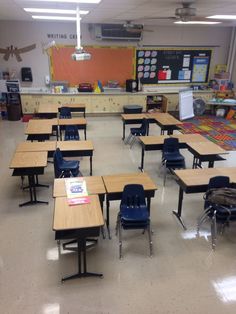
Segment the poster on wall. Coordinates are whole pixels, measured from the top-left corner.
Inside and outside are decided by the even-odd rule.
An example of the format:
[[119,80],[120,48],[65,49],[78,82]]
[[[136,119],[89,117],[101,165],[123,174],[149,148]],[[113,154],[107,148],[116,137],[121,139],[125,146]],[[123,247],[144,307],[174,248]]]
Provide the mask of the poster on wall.
[[211,50],[177,49],[145,49],[136,49],[136,78],[141,80],[142,84],[160,84],[183,83],[206,83],[208,79],[208,75],[210,64],[211,55],[212,51]]

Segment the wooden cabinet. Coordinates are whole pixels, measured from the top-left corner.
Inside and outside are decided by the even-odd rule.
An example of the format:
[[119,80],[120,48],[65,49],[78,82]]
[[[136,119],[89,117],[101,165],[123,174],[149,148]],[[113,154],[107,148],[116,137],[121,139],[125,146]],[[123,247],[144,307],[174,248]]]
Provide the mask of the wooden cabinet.
[[[24,114],[33,113],[37,113],[38,109],[40,103],[49,104],[60,104],[64,105],[72,103],[80,103],[86,105],[86,113],[123,113],[123,106],[128,105],[140,105],[143,107],[143,111],[147,111],[147,104],[151,96],[154,101],[154,107],[157,100],[157,105],[161,111],[165,112],[178,110],[178,106],[179,98],[178,93],[160,94],[139,94],[125,93],[123,94],[89,94],[83,95],[79,94],[72,94],[68,95],[62,94],[21,94],[22,109]],[[201,98],[206,102],[212,98],[212,92],[194,92],[194,97]]]
[[167,112],[168,105],[168,101],[166,97],[163,95],[148,95],[147,98],[146,103],[146,107],[147,111],[148,111],[153,109],[161,112]]

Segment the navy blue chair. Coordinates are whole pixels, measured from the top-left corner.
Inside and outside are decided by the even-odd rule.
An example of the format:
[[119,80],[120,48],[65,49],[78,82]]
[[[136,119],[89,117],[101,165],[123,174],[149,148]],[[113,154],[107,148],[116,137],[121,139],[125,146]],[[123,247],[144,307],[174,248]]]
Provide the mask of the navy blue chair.
[[217,176],[210,178],[208,186],[207,191],[204,197],[205,200],[204,205],[204,210],[203,214],[199,217],[197,225],[198,234],[201,226],[205,220],[210,219],[211,223],[211,231],[212,249],[214,250],[216,246],[217,230],[217,224],[220,224],[222,234],[225,226],[229,226],[229,221],[236,221],[236,207],[232,206],[227,206],[210,202],[207,198],[208,193],[210,193],[210,190],[219,188],[230,187],[230,182],[229,177],[225,176]]
[[55,178],[69,177],[73,176],[74,177],[78,176],[79,174],[81,175],[80,171],[79,170],[79,166],[80,162],[76,160],[65,160],[63,157],[61,152],[59,148],[57,148],[53,155],[54,169]]
[[145,136],[147,134],[148,128],[148,121],[145,117],[142,121],[141,126],[137,128],[132,128],[130,129],[130,133],[125,142],[125,144],[130,144],[130,147],[132,147],[135,142],[137,137],[140,136]]
[[164,141],[162,153],[162,164],[164,167],[164,187],[165,185],[166,180],[167,168],[172,174],[174,169],[183,169],[186,167],[185,164],[185,158],[180,154],[179,149],[179,143],[178,138],[166,138]]
[[119,236],[119,257],[122,258],[122,229],[127,230],[134,229],[138,229],[147,230],[149,235],[150,257],[152,254],[152,243],[151,234],[150,219],[150,215],[145,199],[145,195],[144,190],[142,185],[136,184],[127,184],[124,188],[120,205],[120,210],[117,217],[116,232]]
[[76,125],[69,125],[67,126],[66,126],[65,130],[65,134],[64,139],[65,141],[74,140],[80,140],[80,138],[78,128]]
[[62,119],[67,119],[72,117],[71,114],[71,109],[68,107],[62,107],[58,110],[60,110],[59,118]]

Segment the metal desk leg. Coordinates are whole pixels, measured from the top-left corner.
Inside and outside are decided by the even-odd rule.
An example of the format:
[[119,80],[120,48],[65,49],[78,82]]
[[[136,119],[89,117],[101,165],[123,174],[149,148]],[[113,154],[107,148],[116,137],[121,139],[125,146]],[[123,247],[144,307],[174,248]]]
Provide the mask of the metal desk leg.
[[[77,243],[78,247],[77,251],[78,257],[78,271],[76,274],[65,277],[64,277],[60,280],[63,282],[72,279],[88,277],[103,277],[103,275],[104,274],[87,272],[86,253],[86,238],[84,237],[77,239]],[[82,269],[82,258],[81,254],[83,251],[83,272]]]
[[86,131],[86,127],[84,130],[84,134],[85,140],[87,140]]
[[18,205],[21,207],[30,205],[39,204],[48,204],[48,202],[42,201],[38,201],[36,195],[36,191],[35,176],[33,175],[29,175],[28,178],[29,186],[30,200],[27,202]]
[[181,216],[182,210],[183,194],[183,190],[180,186],[179,190],[179,194],[178,207],[178,211],[176,212],[177,211],[172,211],[172,212],[177,218],[181,224],[183,226],[184,230],[188,230],[187,229],[183,221]]
[[142,148],[141,157],[141,166],[139,168],[143,173],[144,163],[144,158],[145,152],[144,148]]
[[107,195],[106,198],[106,222],[108,234],[108,238],[111,239],[111,237],[109,225],[109,211],[110,203]]
[[149,134],[149,122],[147,125],[147,137]]
[[123,120],[123,135],[122,139],[124,142],[125,136],[125,122]]
[[208,168],[214,168],[214,160],[210,160],[212,161],[209,161]]
[[92,156],[90,156],[90,176],[92,176]]
[[[35,176],[36,180],[35,185],[37,187],[44,187],[49,188],[49,185],[40,184],[38,179],[38,175]],[[30,187],[28,186],[24,187],[23,186],[23,190],[27,189]]]

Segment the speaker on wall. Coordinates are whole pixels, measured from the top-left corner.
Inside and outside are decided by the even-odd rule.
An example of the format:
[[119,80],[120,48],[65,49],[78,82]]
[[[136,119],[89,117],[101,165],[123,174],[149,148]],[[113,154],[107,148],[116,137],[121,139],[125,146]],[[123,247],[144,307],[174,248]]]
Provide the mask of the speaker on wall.
[[31,82],[33,81],[31,68],[29,67],[25,67],[21,68],[21,78],[22,82]]

